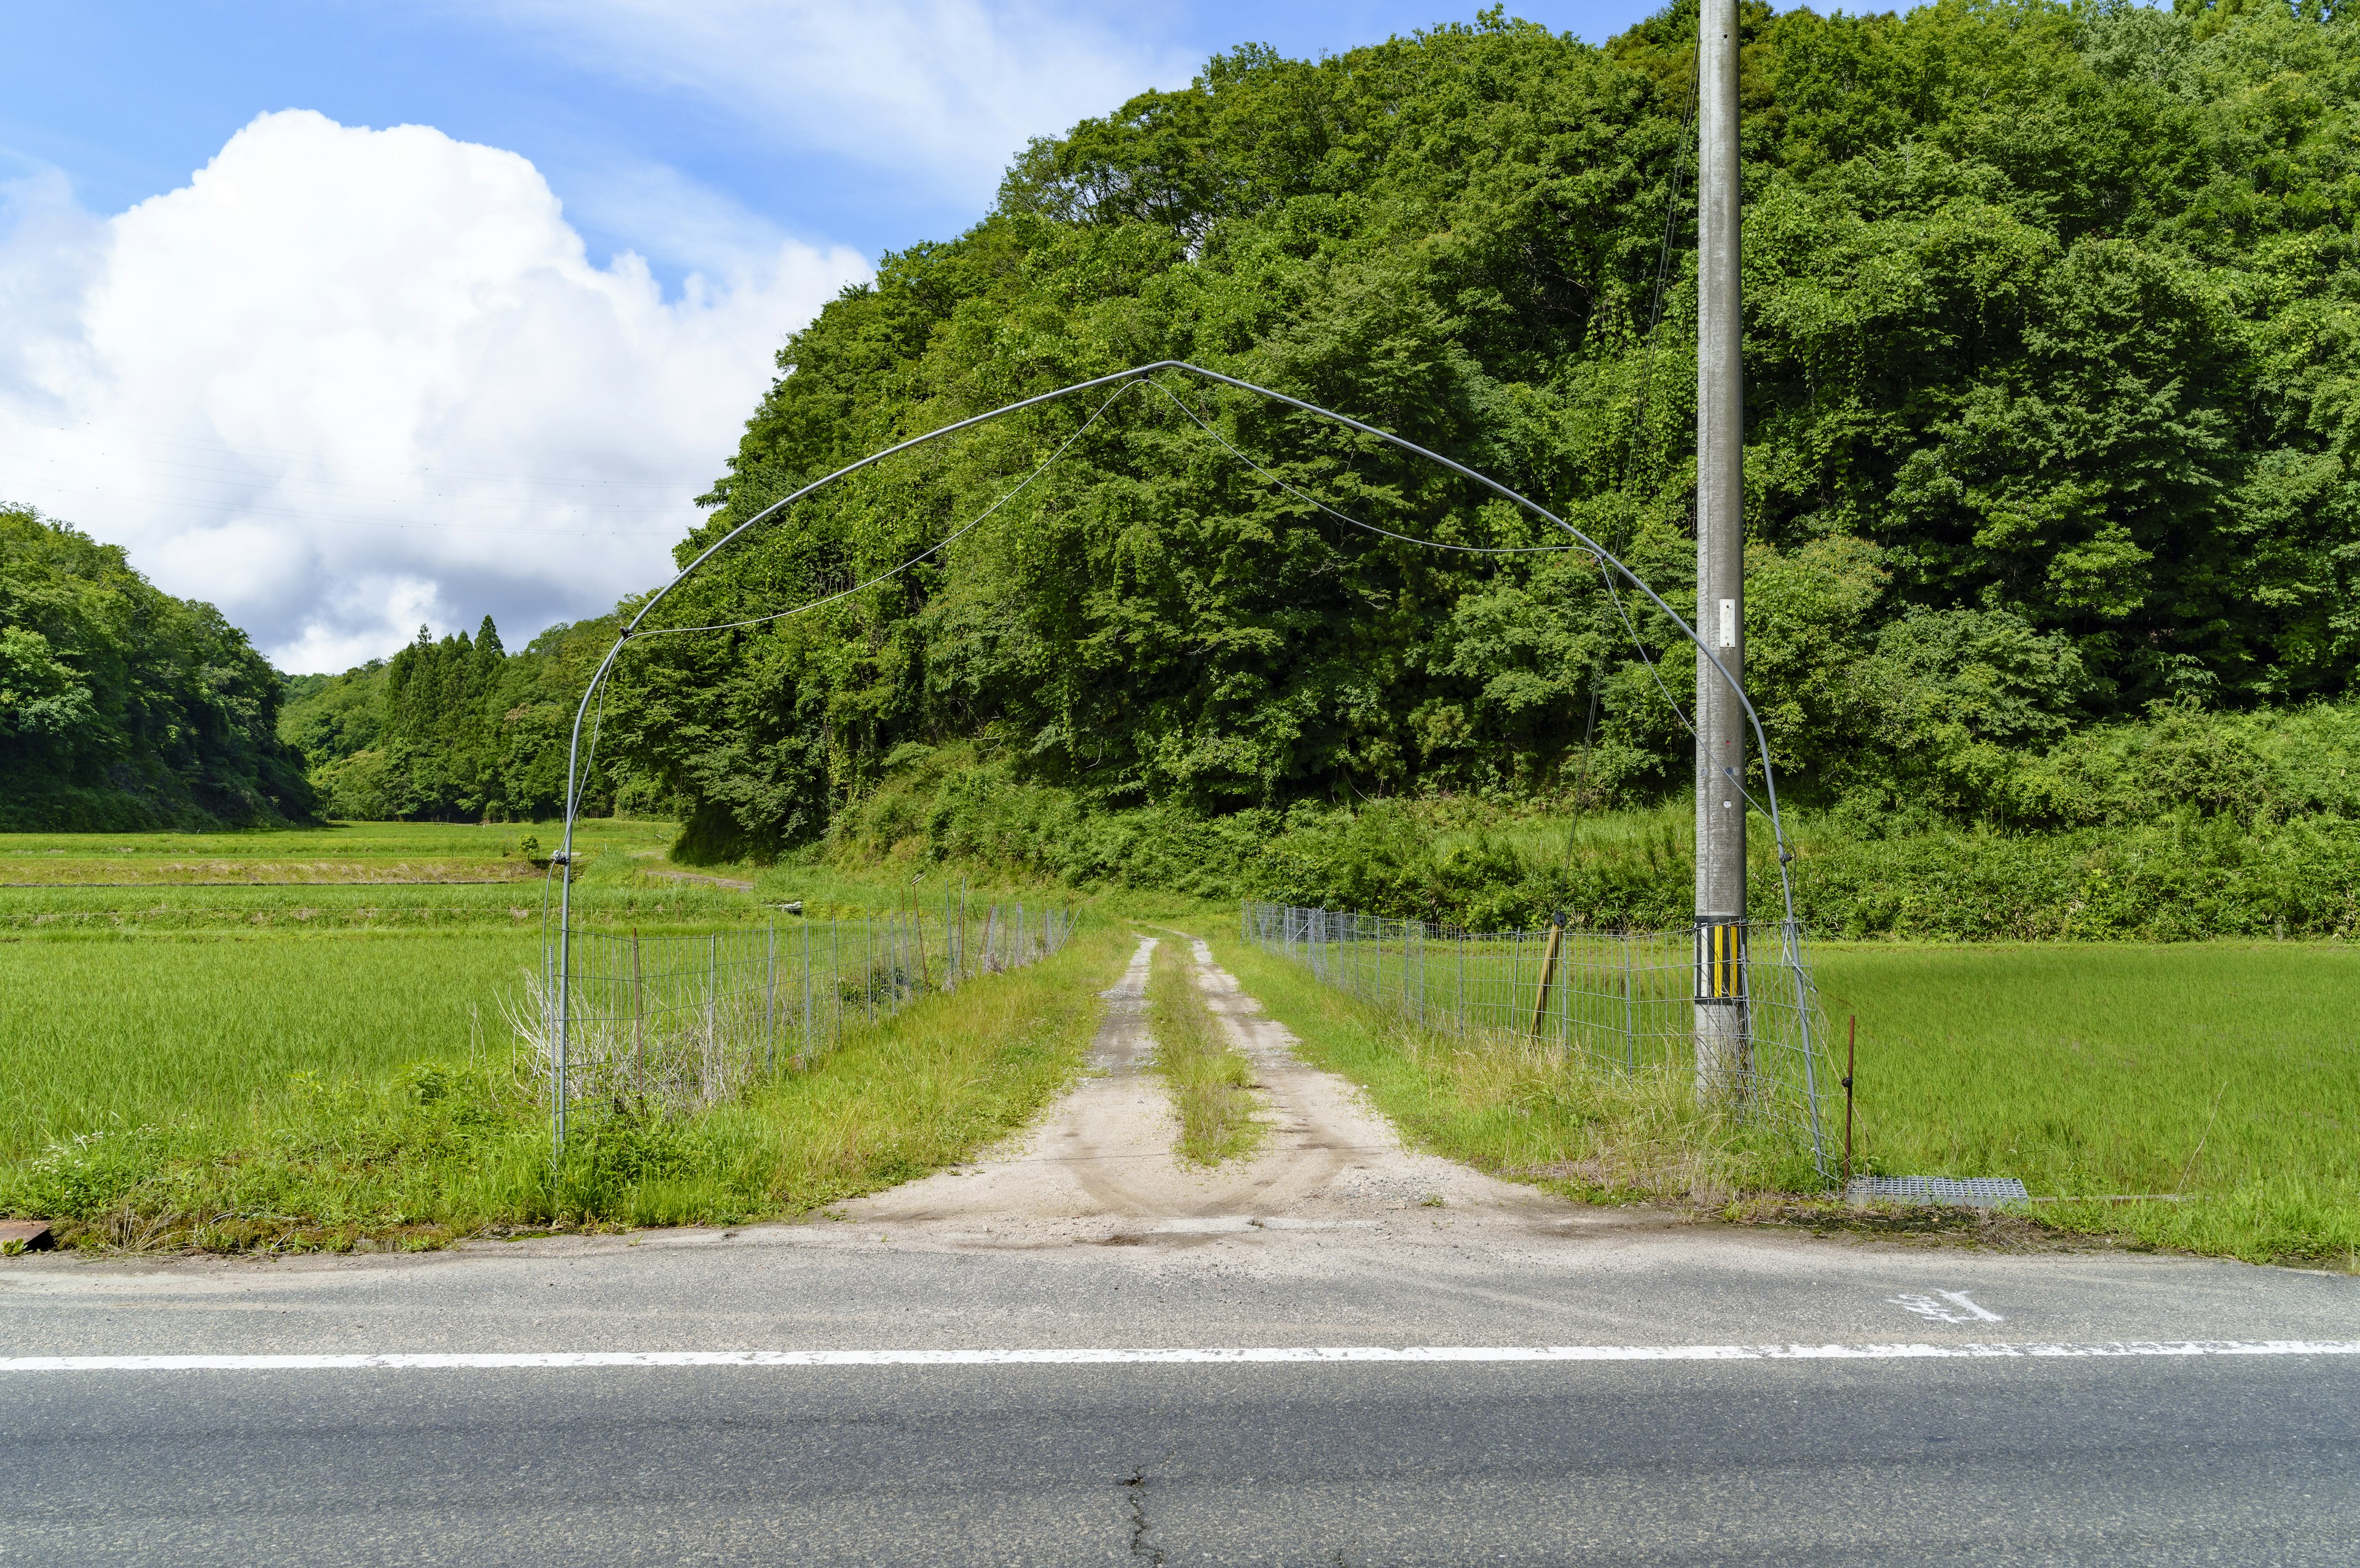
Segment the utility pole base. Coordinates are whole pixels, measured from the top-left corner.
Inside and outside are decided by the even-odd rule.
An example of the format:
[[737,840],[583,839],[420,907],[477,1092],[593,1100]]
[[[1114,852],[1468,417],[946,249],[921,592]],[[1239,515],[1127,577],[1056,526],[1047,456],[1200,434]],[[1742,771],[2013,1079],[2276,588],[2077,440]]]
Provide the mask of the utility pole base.
[[1699,1002],[1695,1007],[1695,1073],[1699,1103],[1726,1106],[1746,1099],[1754,1078],[1749,1010],[1741,999],[1735,1002]]

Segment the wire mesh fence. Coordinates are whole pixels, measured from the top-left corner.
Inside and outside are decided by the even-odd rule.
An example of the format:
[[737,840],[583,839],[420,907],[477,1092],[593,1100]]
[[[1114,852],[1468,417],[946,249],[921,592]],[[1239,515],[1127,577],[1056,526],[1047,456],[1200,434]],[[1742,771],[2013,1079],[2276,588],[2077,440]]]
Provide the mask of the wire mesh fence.
[[562,1144],[569,1121],[603,1114],[683,1115],[734,1098],[755,1082],[824,1056],[851,1030],[891,1017],[919,997],[1036,962],[1062,949],[1075,927],[1071,910],[995,903],[975,907],[956,897],[938,908],[907,908],[890,915],[853,920],[804,920],[685,935],[574,930],[563,947],[552,941],[508,1020],[533,1062]]
[[[1538,931],[1470,932],[1448,926],[1350,912],[1246,902],[1240,911],[1241,937],[1267,951],[1306,964],[1317,978],[1423,1029],[1490,1048],[1535,1052],[1603,1072],[1687,1071],[1732,1110],[1790,1135],[1825,1179],[1830,1171],[1822,1098],[1839,1084],[1797,926],[1739,923],[1671,931],[1605,932],[1557,925]],[[1775,953],[1758,952],[1763,935],[1775,938]]]

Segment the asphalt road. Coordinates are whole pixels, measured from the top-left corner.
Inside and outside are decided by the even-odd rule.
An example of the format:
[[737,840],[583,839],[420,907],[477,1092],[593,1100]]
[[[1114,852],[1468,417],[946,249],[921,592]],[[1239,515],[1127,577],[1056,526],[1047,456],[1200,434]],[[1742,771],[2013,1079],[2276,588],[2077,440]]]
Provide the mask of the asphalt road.
[[[2360,1559],[2360,1356],[2300,1354],[1847,1360],[639,1367],[0,1371],[0,1562],[114,1563],[2077,1562],[2350,1563]],[[2360,1280],[2200,1262],[2113,1257],[2011,1257],[1706,1230],[1571,1209],[1516,1238],[1461,1230],[1420,1210],[1370,1228],[1161,1232],[1060,1247],[955,1245],[827,1225],[475,1248],[436,1257],[288,1264],[12,1262],[0,1275],[6,1357],[221,1355],[1356,1345],[1971,1345],[2360,1339]]]

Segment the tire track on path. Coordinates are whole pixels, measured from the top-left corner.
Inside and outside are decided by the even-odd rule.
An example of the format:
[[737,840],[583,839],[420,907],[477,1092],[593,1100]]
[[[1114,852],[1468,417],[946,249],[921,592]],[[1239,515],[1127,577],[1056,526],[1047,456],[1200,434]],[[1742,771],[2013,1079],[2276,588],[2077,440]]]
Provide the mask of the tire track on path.
[[1174,1155],[1179,1123],[1155,1074],[1144,990],[1156,938],[1144,936],[1119,982],[1106,992],[1107,1012],[1090,1047],[1087,1075],[1031,1127],[969,1163],[845,1205],[837,1212],[863,1225],[892,1224],[903,1238],[1005,1246],[1078,1239],[1139,1245],[1247,1233],[1371,1228],[1430,1208],[1448,1210],[1454,1234],[1471,1223],[1557,1229],[1573,1216],[1574,1206],[1535,1189],[1505,1182],[1436,1156],[1413,1151],[1354,1084],[1301,1061],[1295,1037],[1219,966],[1203,940],[1171,933],[1188,944],[1195,981],[1223,1031],[1251,1064],[1268,1132],[1256,1153],[1210,1170],[1185,1165]]

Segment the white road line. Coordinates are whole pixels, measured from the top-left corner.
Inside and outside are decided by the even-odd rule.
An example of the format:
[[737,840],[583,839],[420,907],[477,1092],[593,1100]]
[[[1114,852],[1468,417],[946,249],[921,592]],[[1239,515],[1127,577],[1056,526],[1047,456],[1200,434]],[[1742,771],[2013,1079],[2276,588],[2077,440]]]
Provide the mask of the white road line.
[[15,1356],[0,1358],[0,1373],[81,1372],[515,1369],[581,1369],[646,1367],[797,1367],[1197,1365],[1293,1363],[1497,1363],[1977,1360],[2070,1358],[2360,1356],[2360,1341],[2186,1340],[2059,1343],[1594,1345],[1589,1346],[1419,1346],[807,1350]]

